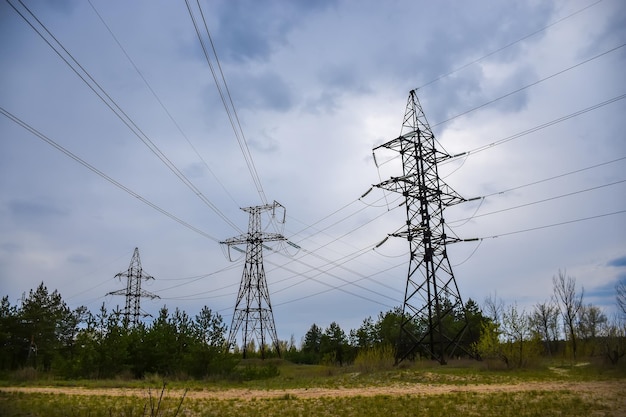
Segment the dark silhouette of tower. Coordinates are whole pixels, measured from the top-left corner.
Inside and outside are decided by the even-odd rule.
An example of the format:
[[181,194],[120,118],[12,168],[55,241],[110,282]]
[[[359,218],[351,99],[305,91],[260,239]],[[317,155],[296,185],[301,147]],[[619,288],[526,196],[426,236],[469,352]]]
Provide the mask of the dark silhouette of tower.
[[267,233],[262,231],[261,213],[270,211],[275,218],[278,207],[283,210],[282,224],[285,220],[285,208],[274,200],[273,204],[242,208],[242,210],[249,213],[249,220],[248,233],[221,242],[229,247],[239,245],[246,244],[246,256],[244,268],[236,302],[228,340],[230,346],[235,346],[237,334],[241,329],[243,346],[243,358],[247,357],[248,344],[255,339],[260,349],[261,357],[265,359],[265,350],[269,339],[280,357],[280,351],[263,263],[263,242],[287,240],[283,235],[275,233]]
[[154,279],[153,277],[143,272],[139,255],[138,248],[134,248],[134,253],[127,271],[116,274],[115,277],[121,280],[123,276],[127,278],[127,284],[126,289],[122,289],[108,293],[107,295],[125,295],[126,299],[125,308],[123,314],[123,320],[125,327],[133,327],[137,325],[140,315],[147,316],[148,314],[141,314],[140,301],[141,297],[153,298],[159,298],[158,296],[141,289],[141,284],[142,280]]
[[453,354],[467,327],[467,319],[461,328],[452,328],[446,324],[451,322],[456,311],[465,311],[447,254],[446,244],[459,241],[446,235],[443,213],[445,207],[466,201],[442,181],[438,173],[438,163],[452,157],[436,148],[436,141],[414,90],[409,95],[400,136],[377,147],[373,151],[383,148],[398,152],[402,160],[402,175],[379,183],[376,187],[399,193],[405,196],[406,219],[406,230],[390,235],[408,239],[410,249],[410,258],[404,298],[401,328],[396,354],[396,362],[418,354],[427,356],[444,364],[447,357]]

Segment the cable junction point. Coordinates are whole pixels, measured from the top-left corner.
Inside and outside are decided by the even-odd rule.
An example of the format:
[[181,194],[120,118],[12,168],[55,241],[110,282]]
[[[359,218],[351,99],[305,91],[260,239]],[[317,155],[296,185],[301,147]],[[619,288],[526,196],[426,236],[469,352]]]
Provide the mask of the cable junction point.
[[374,153],[383,148],[398,152],[402,160],[402,175],[381,182],[374,187],[399,193],[405,198],[407,220],[405,230],[388,235],[407,239],[410,247],[410,258],[404,300],[400,334],[396,351],[396,363],[418,355],[431,358],[445,365],[446,359],[454,354],[467,328],[467,319],[461,329],[449,328],[450,319],[457,311],[466,312],[447,255],[446,244],[458,241],[446,235],[443,211],[445,207],[467,201],[442,181],[438,173],[438,163],[451,158],[448,154],[440,151],[435,147],[436,141],[414,90],[409,93],[402,128],[403,135],[373,149]]
[[228,339],[229,346],[235,347],[237,334],[241,331],[243,346],[243,359],[247,357],[248,351],[251,347],[250,343],[256,340],[262,357],[264,359],[268,341],[273,345],[278,355],[281,355],[263,262],[263,248],[270,249],[264,242],[288,240],[282,235],[275,233],[268,233],[262,232],[261,213],[271,211],[272,218],[276,218],[277,209],[283,209],[283,215],[279,222],[285,223],[285,208],[275,201],[271,204],[242,208],[242,210],[249,213],[249,220],[248,233],[222,241],[221,243],[234,248],[238,245],[246,245],[246,258],[240,286],[238,293]]

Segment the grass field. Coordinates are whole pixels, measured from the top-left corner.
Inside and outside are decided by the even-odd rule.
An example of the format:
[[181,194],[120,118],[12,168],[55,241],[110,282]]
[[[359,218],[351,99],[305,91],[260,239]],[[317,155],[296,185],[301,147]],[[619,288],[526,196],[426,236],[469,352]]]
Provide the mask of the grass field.
[[[626,416],[626,372],[622,369],[588,365],[576,366],[558,364],[530,370],[502,371],[487,370],[481,362],[458,362],[443,366],[427,363],[374,372],[362,373],[348,367],[301,366],[278,361],[269,363],[273,376],[255,380],[168,381],[165,390],[161,378],[155,374],[141,381],[112,380],[100,381],[65,381],[42,379],[23,381],[7,378],[0,382],[0,415],[9,417],[64,416],[236,416],[441,416]],[[268,363],[250,362],[247,367],[264,369]]]

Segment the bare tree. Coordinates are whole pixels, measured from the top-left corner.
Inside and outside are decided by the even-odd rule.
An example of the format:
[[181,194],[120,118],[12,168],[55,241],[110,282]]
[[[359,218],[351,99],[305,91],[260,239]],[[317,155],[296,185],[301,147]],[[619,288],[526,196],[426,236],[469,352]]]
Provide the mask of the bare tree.
[[624,280],[619,281],[617,285],[616,286],[616,297],[617,303],[623,314],[625,318],[626,316],[626,279],[622,279]]
[[505,309],[503,300],[498,298],[496,293],[492,297],[491,293],[484,301],[484,311],[487,317],[492,320],[496,324],[502,324],[502,317]]
[[571,277],[566,277],[566,272],[559,270],[558,275],[553,277],[553,284],[555,297],[558,303],[559,309],[561,313],[567,333],[572,345],[572,350],[573,358],[576,359],[577,348],[576,321],[578,315],[583,305],[583,297],[584,289],[577,295],[576,288],[576,279]]
[[549,356],[552,356],[552,345],[558,338],[558,318],[559,310],[553,299],[552,300],[536,304],[530,317],[530,322],[534,332],[536,332],[544,343]]
[[626,324],[615,314],[603,327],[602,338],[605,356],[613,365],[617,364],[620,359],[626,355]]

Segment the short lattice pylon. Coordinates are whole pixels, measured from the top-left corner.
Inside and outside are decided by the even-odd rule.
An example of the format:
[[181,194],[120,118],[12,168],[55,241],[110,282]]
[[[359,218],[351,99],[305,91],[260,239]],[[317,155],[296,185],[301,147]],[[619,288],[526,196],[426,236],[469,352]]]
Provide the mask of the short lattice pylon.
[[283,212],[282,222],[284,222],[284,207],[275,201],[271,204],[242,208],[242,210],[249,213],[249,220],[248,233],[221,242],[229,247],[246,244],[246,256],[244,268],[236,302],[228,339],[230,346],[235,346],[237,334],[241,331],[242,335],[243,358],[246,358],[250,348],[249,343],[256,340],[262,358],[265,358],[268,341],[273,345],[278,356],[281,354],[274,319],[266,277],[263,264],[263,242],[287,240],[282,234],[262,232],[261,214],[270,210],[274,218],[277,209],[281,208]]
[[127,271],[116,274],[115,277],[121,280],[123,276],[127,278],[127,284],[126,289],[122,289],[108,293],[107,295],[125,295],[126,299],[125,307],[122,314],[125,327],[133,327],[138,324],[140,316],[148,316],[148,314],[142,312],[140,306],[140,300],[142,297],[154,299],[155,298],[160,298],[156,295],[141,289],[141,284],[143,280],[155,279],[153,277],[143,272],[139,255],[139,251],[136,247]]

